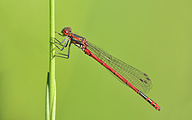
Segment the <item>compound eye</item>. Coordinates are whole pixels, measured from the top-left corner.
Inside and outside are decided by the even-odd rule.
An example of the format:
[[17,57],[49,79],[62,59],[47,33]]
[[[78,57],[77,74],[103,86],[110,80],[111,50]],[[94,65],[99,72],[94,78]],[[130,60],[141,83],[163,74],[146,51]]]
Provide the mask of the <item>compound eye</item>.
[[68,35],[69,34],[68,30],[65,29],[63,32],[64,35]]

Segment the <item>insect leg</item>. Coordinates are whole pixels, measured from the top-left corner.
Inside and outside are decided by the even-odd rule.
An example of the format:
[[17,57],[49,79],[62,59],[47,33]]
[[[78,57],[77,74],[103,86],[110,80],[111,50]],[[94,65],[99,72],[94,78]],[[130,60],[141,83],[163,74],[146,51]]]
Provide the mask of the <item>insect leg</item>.
[[67,47],[69,41],[68,38],[64,45],[62,45],[62,43],[58,40],[55,38],[53,38],[59,42],[58,44],[62,46],[62,48],[61,48],[55,43],[51,41],[50,42],[54,44],[60,51],[63,51],[64,48]]
[[[69,58],[71,45],[72,42],[69,43],[68,54],[67,55],[62,53],[57,53],[56,51],[56,55],[53,57],[59,57],[67,59]],[[66,56],[67,56],[67,57],[66,58]]]
[[55,31],[55,33],[61,36],[63,36],[63,35]]

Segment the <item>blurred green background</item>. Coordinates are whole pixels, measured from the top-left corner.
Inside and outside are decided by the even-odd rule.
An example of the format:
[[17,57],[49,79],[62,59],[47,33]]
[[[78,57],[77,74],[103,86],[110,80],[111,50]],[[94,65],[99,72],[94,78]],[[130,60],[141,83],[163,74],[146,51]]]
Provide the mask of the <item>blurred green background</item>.
[[[147,95],[155,101],[162,107],[162,111],[158,112],[143,99],[132,90],[122,84],[102,66],[90,57],[86,55],[79,49],[73,45],[71,49],[70,59],[56,58],[56,65],[57,99],[56,120],[127,120],[129,119],[138,120],[142,119],[147,120],[188,120],[192,119],[191,109],[192,105],[192,98],[191,94],[192,90],[191,72],[192,64],[192,14],[191,0],[95,0],[56,0],[56,29],[59,33],[64,26],[70,26],[73,30],[73,32],[81,35],[87,38],[87,40],[101,47],[114,56],[148,74],[153,82],[153,88]],[[0,120],[41,120],[45,119],[45,95],[49,58],[49,2],[46,0],[14,0],[10,1],[2,0],[0,2],[0,100]],[[57,36],[59,39],[63,38]]]

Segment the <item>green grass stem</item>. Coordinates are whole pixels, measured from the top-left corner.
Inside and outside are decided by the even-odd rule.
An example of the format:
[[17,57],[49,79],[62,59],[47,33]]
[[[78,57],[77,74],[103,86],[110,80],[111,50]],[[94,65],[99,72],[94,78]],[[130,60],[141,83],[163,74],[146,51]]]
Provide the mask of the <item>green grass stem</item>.
[[[55,48],[54,44],[53,44],[50,42],[50,47],[49,51],[50,49],[49,66],[49,70],[47,79],[47,83],[46,100],[46,108],[45,115],[46,113],[45,118],[47,120],[55,120],[56,108],[56,89],[55,72],[55,58],[53,57],[55,54]],[[49,0],[50,2],[50,8],[49,6],[50,12],[50,41],[52,41],[54,40],[51,38],[55,38],[55,0]]]

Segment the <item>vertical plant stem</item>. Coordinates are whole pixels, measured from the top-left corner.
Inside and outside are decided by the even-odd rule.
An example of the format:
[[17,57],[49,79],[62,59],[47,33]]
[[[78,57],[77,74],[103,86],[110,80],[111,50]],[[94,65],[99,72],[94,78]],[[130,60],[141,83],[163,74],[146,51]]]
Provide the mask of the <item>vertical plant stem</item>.
[[[53,44],[50,42],[50,54],[49,63],[49,67],[47,86],[47,92],[46,96],[47,94],[46,101],[46,120],[55,120],[56,106],[56,90],[55,73],[55,57],[54,59],[55,52],[55,48],[54,44]],[[50,40],[54,42],[52,38],[55,38],[55,0],[49,0],[50,2],[50,8],[49,6],[50,12]]]

